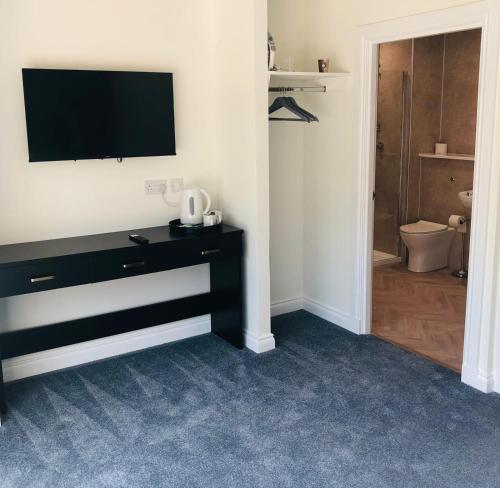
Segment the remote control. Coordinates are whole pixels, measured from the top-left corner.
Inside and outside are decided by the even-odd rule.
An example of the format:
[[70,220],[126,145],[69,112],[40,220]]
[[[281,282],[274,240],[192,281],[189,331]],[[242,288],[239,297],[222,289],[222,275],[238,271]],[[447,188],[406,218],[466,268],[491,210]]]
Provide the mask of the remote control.
[[129,234],[129,239],[139,244],[145,244],[149,243],[149,239],[146,238],[140,235],[135,234],[131,234],[130,236]]

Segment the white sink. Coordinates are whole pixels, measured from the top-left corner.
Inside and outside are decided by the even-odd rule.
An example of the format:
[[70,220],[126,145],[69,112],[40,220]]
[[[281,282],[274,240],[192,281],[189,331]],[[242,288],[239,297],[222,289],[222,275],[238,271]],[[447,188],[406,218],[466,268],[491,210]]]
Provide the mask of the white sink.
[[472,207],[472,203],[473,191],[471,190],[469,191],[463,191],[458,193],[458,196],[460,201],[465,208],[469,209]]

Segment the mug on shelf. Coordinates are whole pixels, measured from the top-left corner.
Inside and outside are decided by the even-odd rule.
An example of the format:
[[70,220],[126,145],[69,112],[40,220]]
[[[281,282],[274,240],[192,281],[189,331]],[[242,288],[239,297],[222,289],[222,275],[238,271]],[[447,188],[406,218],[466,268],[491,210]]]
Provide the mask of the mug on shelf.
[[330,64],[330,60],[327,58],[323,58],[325,59],[318,59],[318,64],[319,72],[322,73],[327,73],[329,72]]

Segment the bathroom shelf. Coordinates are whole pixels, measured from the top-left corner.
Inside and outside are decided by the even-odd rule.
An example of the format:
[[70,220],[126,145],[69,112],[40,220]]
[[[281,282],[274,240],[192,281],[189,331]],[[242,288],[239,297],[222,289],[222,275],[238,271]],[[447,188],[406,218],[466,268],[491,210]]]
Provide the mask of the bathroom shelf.
[[279,71],[269,71],[271,79],[278,80],[317,80],[339,78],[345,78],[350,76],[350,73],[333,72],[331,73],[309,72],[301,72]]
[[445,154],[425,153],[421,153],[420,152],[419,157],[423,158],[438,159],[458,160],[467,161],[472,161],[472,163],[475,159],[475,155],[465,154],[457,154],[451,153]]

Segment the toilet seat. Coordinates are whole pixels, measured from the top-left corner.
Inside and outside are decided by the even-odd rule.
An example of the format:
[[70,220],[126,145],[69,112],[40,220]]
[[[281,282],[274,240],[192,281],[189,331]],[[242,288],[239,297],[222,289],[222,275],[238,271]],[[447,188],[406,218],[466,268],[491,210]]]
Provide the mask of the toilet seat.
[[447,230],[448,226],[444,224],[440,224],[423,220],[419,220],[418,222],[410,224],[403,225],[400,227],[400,231],[407,234],[432,234],[442,232]]

